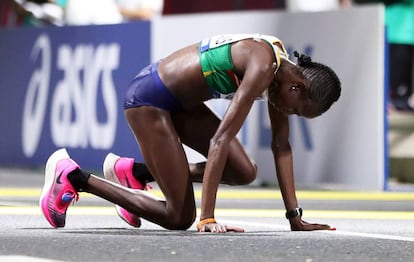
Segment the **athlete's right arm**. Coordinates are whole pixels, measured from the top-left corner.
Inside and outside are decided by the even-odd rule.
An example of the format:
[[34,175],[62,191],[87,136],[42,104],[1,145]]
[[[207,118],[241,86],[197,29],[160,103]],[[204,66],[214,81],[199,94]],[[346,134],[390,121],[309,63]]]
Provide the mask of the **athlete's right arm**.
[[[249,58],[236,59],[238,64],[244,71],[243,80],[235,93],[223,118],[216,132],[210,141],[210,143],[203,180],[200,220],[206,220],[210,218],[214,218],[214,212],[216,199],[216,195],[221,179],[228,154],[229,145],[232,140],[237,134],[244,122],[254,102],[270,84],[273,79],[273,57],[267,48],[257,42],[249,41],[246,45],[241,45],[236,48],[240,52],[236,52],[238,57],[247,55]],[[215,223],[208,223],[204,227],[220,230],[225,230],[225,228],[217,227]]]

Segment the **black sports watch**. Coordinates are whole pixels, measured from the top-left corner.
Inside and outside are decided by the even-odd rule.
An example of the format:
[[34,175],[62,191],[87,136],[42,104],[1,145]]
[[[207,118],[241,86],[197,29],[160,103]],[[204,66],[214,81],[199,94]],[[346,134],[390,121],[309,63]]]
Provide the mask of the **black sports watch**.
[[290,219],[298,216],[302,216],[303,212],[302,208],[300,207],[299,207],[295,208],[296,209],[286,211],[285,215],[287,219]]

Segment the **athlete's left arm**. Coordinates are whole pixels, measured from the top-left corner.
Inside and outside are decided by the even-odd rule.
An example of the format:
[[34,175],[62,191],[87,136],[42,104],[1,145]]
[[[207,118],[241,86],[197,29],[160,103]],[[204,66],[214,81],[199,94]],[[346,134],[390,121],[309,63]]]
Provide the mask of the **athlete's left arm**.
[[[268,110],[271,124],[272,136],[271,148],[273,153],[277,176],[282,196],[284,201],[285,207],[287,211],[294,211],[293,214],[297,211],[298,205],[295,189],[293,166],[293,159],[291,147],[289,141],[289,121],[288,116],[284,113],[277,111],[272,104],[268,103]],[[333,229],[328,225],[308,223],[302,220],[302,215],[297,212],[297,216],[294,215],[289,219],[291,230],[296,231],[326,230]]]

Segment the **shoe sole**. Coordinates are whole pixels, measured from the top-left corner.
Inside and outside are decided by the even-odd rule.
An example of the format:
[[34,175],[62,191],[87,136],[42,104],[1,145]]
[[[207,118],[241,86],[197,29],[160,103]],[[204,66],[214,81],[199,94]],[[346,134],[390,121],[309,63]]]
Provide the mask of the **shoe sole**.
[[[116,163],[120,158],[120,157],[112,153],[109,153],[106,157],[104,161],[103,168],[104,177],[108,180],[119,185],[121,185],[121,184],[115,173],[114,167]],[[122,207],[115,205],[115,208],[118,215],[122,220],[131,226],[135,227],[139,227],[141,226],[141,222],[140,219],[138,224],[138,222],[135,224],[131,224],[122,214],[120,210]],[[132,189],[131,189],[129,190],[134,190]]]
[[41,195],[39,200],[39,204],[41,208],[43,214],[50,224],[54,227],[58,227],[58,226],[54,224],[50,217],[47,201],[50,195],[50,190],[55,180],[56,167],[59,161],[63,159],[67,159],[70,158],[66,150],[67,149],[61,149],[56,151],[48,158],[45,169],[45,180]]
[[133,224],[131,223],[123,216],[121,210],[123,208],[117,205],[115,205],[115,208],[118,215],[123,221],[133,227],[139,228],[141,225],[141,221],[139,217],[136,217],[136,219]]
[[120,185],[120,182],[117,177],[115,173],[114,167],[116,163],[120,157],[112,153],[109,153],[105,159],[104,161],[103,168],[104,177],[112,182],[116,183]]

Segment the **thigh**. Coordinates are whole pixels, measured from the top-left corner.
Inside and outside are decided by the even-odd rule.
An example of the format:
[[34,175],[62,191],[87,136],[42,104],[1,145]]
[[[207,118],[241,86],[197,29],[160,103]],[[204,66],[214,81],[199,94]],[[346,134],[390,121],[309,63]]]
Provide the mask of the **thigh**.
[[[221,121],[206,105],[203,104],[192,109],[173,114],[172,118],[178,134],[184,144],[188,146],[206,157],[207,157],[210,140],[215,133]],[[237,138],[234,138],[231,142],[228,157],[223,175],[223,182],[230,184],[244,184],[250,182],[255,179],[256,173],[256,166],[253,160],[248,155],[243,147]]]
[[146,164],[151,173],[162,191],[167,201],[167,212],[180,212],[181,215],[184,212],[195,212],[195,207],[193,190],[190,178],[188,163],[182,145],[171,120],[170,113],[164,110],[154,107],[141,106],[141,107],[127,109],[125,112],[128,123],[134,134],[138,142]]

